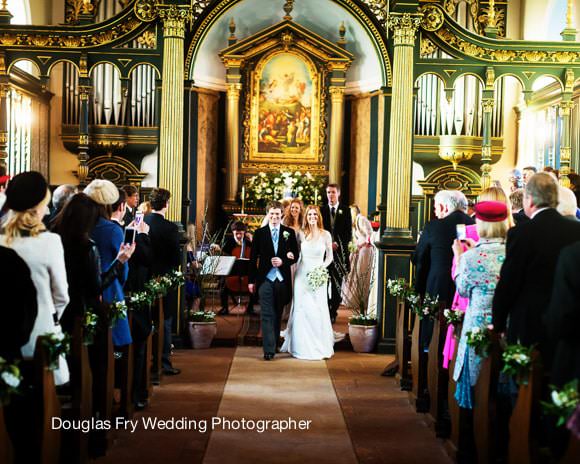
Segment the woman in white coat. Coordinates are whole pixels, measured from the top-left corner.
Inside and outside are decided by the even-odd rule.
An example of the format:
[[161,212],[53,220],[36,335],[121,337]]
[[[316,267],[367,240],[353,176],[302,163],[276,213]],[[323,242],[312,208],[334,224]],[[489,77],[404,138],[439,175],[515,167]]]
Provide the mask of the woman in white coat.
[[[47,182],[40,173],[31,171],[20,174],[13,178],[6,189],[6,206],[10,211],[3,217],[0,229],[0,245],[13,249],[27,264],[31,272],[32,280],[36,288],[38,312],[29,341],[20,349],[24,358],[33,357],[38,336],[51,332],[62,337],[62,330],[58,322],[69,301],[63,246],[59,235],[46,231],[42,220],[47,211],[47,206],[50,200],[50,193]],[[60,356],[58,368],[54,372],[56,386],[69,382],[69,372],[65,357]]]

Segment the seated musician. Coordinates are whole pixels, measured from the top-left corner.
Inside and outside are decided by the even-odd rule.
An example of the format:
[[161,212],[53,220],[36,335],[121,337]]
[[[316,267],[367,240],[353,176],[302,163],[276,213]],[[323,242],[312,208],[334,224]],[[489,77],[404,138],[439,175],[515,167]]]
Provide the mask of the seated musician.
[[[247,225],[242,222],[238,221],[232,224],[231,229],[233,235],[226,238],[225,244],[223,245],[222,254],[226,256],[234,256],[241,258],[249,259],[251,247],[251,237],[247,230]],[[222,278],[220,282],[220,290],[221,308],[218,314],[223,315],[228,314],[228,300],[230,296],[233,298],[233,294],[248,293],[250,297],[247,312],[249,314],[253,313],[254,296],[247,291],[247,276],[237,276],[234,271],[230,277]]]

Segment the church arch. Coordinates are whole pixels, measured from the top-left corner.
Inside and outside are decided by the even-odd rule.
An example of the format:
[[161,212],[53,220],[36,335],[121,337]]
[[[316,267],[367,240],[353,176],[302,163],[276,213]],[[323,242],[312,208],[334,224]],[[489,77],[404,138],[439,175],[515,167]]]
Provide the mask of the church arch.
[[[313,8],[310,1],[294,4],[297,22],[317,33],[321,32],[321,22],[326,21],[324,34],[329,41],[334,37],[338,38],[338,27],[343,19],[347,19],[351,24],[345,22],[347,29],[347,49],[360,41],[365,41],[364,47],[354,51],[358,62],[353,63],[347,81],[359,84],[355,91],[368,91],[391,85],[391,67],[387,49],[387,41],[383,25],[378,24],[376,19],[367,13],[366,9],[359,0],[323,0],[326,4],[323,9],[319,5],[310,13],[311,17],[300,16],[301,9]],[[205,73],[209,79],[196,79],[196,85],[224,91],[223,67],[217,58],[217,51],[227,46],[227,32],[228,24],[231,19],[238,22],[236,33],[241,37],[246,37],[282,19],[281,8],[273,2],[266,7],[272,9],[272,13],[260,23],[256,18],[252,18],[252,30],[244,20],[244,11],[257,11],[247,6],[257,0],[221,0],[198,19],[198,26],[193,28],[195,32],[188,43],[185,67],[186,79],[195,80],[197,66],[214,67],[219,73]],[[366,60],[367,65],[372,66],[372,71],[361,70],[359,76],[354,77],[358,66]],[[325,16],[329,17],[328,10],[333,12],[328,19],[322,17],[316,18],[318,11],[325,11]],[[365,80],[371,75],[380,75],[380,79],[371,81]],[[208,42],[219,40],[219,44],[209,48]],[[367,49],[373,51],[365,55]],[[331,30],[329,21],[333,21]],[[329,38],[329,32],[333,35]]]

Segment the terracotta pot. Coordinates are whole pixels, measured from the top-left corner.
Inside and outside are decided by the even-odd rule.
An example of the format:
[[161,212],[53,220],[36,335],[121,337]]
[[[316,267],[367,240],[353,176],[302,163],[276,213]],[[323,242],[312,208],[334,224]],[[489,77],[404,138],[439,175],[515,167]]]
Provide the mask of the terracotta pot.
[[355,352],[368,353],[373,351],[378,337],[378,329],[377,325],[368,326],[362,325],[355,325],[349,324],[349,335],[351,343]]
[[192,345],[194,349],[204,349],[209,348],[217,331],[217,322],[188,322],[189,326],[189,332],[191,340]]

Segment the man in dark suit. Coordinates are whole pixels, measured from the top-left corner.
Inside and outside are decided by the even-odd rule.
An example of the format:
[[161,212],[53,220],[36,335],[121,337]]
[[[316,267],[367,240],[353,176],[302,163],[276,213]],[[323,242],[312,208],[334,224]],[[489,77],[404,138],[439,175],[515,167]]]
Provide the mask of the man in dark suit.
[[511,203],[512,209],[512,213],[514,221],[516,225],[523,222],[529,221],[529,218],[527,217],[523,208],[523,199],[524,189],[520,188],[511,193],[509,197]]
[[[436,296],[442,304],[451,303],[455,292],[455,286],[451,276],[451,270],[453,257],[452,244],[457,237],[457,225],[461,224],[470,225],[475,221],[465,213],[467,206],[467,201],[464,195],[458,191],[449,191],[443,190],[436,194],[434,200],[435,214],[437,218],[427,223],[422,232],[413,257],[413,262],[416,267],[416,276],[415,289],[421,295],[429,294],[432,298]],[[429,343],[433,326],[431,320],[425,320],[421,327],[426,327],[421,334],[422,345],[425,349]]]
[[[180,236],[177,225],[165,219],[169,200],[171,195],[168,190],[160,188],[152,191],[150,198],[152,213],[143,218],[150,228],[149,232],[152,254],[152,261],[151,268],[153,276],[162,276],[180,267],[181,261]],[[163,373],[167,375],[175,375],[180,373],[179,369],[173,368],[170,359],[172,323],[174,315],[176,314],[178,301],[177,290],[171,290],[164,299],[164,341],[162,361]]]
[[135,186],[131,185],[122,186],[122,190],[126,193],[126,210],[123,218],[123,222],[125,227],[129,225],[135,218],[136,213],[139,202],[139,191]]
[[329,310],[332,322],[335,322],[341,301],[341,292],[342,282],[344,278],[349,271],[350,265],[348,246],[352,238],[352,220],[350,207],[340,204],[340,188],[338,184],[327,184],[326,190],[328,203],[321,208],[321,212],[324,228],[332,234],[333,242],[333,261],[328,268],[331,279],[331,295],[328,301]]
[[263,341],[264,360],[273,360],[278,344],[283,307],[290,302],[292,295],[291,265],[297,261],[298,255],[298,248],[295,233],[292,229],[281,224],[281,220],[283,208],[279,202],[273,201],[267,205],[268,224],[255,232],[252,243],[249,278],[249,290],[252,294],[257,290],[259,295],[261,311],[261,321]]
[[566,246],[580,240],[580,223],[562,217],[556,210],[558,202],[558,185],[554,176],[543,171],[531,177],[526,185],[524,197],[524,210],[531,220],[520,224],[516,227],[509,230],[506,243],[506,258],[501,270],[500,278],[494,295],[493,306],[493,323],[495,330],[501,333],[506,330],[509,343],[520,343],[528,346],[537,344],[546,366],[551,364],[552,350],[547,340],[546,331],[542,319],[548,307],[552,293],[555,269],[561,250]]

